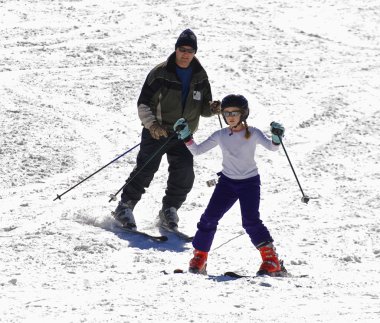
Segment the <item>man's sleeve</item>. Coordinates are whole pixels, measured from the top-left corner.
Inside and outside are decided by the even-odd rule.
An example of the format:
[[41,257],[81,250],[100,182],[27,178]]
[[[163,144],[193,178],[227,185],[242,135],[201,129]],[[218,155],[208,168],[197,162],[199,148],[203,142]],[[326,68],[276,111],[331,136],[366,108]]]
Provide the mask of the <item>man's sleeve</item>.
[[154,72],[150,72],[147,77],[142,88],[137,104],[138,108],[138,114],[141,121],[144,126],[148,129],[156,120],[156,118],[151,107],[153,98],[155,94],[159,91],[161,85],[160,80],[154,77]]

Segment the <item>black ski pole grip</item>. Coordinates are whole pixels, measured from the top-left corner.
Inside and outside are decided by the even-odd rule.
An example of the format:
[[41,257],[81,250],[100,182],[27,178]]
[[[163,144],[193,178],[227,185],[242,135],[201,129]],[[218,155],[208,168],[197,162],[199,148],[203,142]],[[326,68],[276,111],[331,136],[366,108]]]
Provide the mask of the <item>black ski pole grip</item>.
[[178,125],[175,130],[177,132],[178,132],[184,129],[185,127],[185,125],[181,124],[182,125]]
[[[177,133],[185,128],[186,125],[184,124],[180,124],[175,128],[175,132],[177,132]],[[184,120],[185,124],[187,121],[185,118]]]
[[[281,129],[273,128],[271,130],[272,134],[279,136],[283,136],[283,131]],[[270,124],[271,128],[275,122],[273,120]]]

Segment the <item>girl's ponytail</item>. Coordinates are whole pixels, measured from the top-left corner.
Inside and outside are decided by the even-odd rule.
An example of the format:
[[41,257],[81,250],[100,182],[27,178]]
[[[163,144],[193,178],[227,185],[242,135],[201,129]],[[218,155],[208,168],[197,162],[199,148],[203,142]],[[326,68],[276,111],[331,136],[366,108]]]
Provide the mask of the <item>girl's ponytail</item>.
[[245,119],[243,122],[242,122],[245,128],[245,138],[248,139],[250,138],[251,134],[248,128],[248,125]]

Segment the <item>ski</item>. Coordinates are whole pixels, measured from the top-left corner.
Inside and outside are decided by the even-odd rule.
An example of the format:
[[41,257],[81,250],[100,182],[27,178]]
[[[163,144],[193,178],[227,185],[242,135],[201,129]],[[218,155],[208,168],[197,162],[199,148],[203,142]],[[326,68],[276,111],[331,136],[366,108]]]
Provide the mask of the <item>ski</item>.
[[268,277],[290,277],[290,275],[286,272],[282,272],[270,274],[266,274],[248,275],[244,275],[234,272],[230,271],[224,273],[224,276],[232,277],[233,278],[239,278],[237,279],[244,278],[251,278]]
[[155,236],[142,231],[130,229],[121,225],[120,224],[116,218],[114,212],[111,212],[112,217],[116,219],[117,222],[116,227],[123,231],[129,233],[142,236],[154,241],[159,242],[164,242],[168,240],[168,237],[163,235],[159,236]]
[[170,275],[171,273],[176,274],[185,274],[189,272],[186,270],[180,269],[176,269],[172,272],[169,272],[165,270],[162,270],[161,273],[163,273],[165,275]]
[[188,270],[183,269],[179,268],[177,268],[171,272],[165,271],[167,270],[163,270],[160,272],[164,274],[164,275],[177,274],[187,274],[203,276],[204,277],[214,278],[217,276],[210,275],[206,272],[195,273]]
[[229,271],[227,272],[226,272],[222,275],[234,278],[254,278],[258,276],[242,275],[235,272]]
[[224,275],[225,276],[236,278],[248,278],[267,277],[291,277],[291,276],[287,271],[283,264],[283,262],[281,259],[280,262],[281,270],[276,272],[270,273],[266,271],[262,270],[260,270],[255,274],[257,275],[242,275],[235,272],[229,271],[230,272],[225,272]]
[[254,278],[265,277],[292,278],[305,278],[309,276],[307,275],[300,275],[296,276],[291,274],[287,272],[281,272],[270,274],[263,274],[249,275],[245,275],[237,273],[232,271],[229,271],[224,273],[224,276],[240,279],[241,278]]
[[206,270],[202,272],[193,272],[190,270],[186,270],[178,268],[173,271],[174,274],[184,274],[189,273],[197,275],[209,276],[208,275]]
[[[173,270],[173,272],[172,273],[177,274],[181,274],[188,273],[188,271],[183,269],[178,269],[180,268]],[[168,275],[171,273],[167,271],[165,270],[163,270],[160,272],[166,275]]]
[[142,236],[154,241],[159,242],[164,242],[168,240],[168,237],[163,235],[159,236],[155,236],[142,231],[129,229],[130,228],[123,227],[118,225],[117,227],[124,232],[137,235]]
[[162,225],[160,227],[165,230],[176,235],[179,238],[185,241],[186,242],[192,242],[193,238],[193,237],[186,234],[176,228],[170,228],[166,226]]

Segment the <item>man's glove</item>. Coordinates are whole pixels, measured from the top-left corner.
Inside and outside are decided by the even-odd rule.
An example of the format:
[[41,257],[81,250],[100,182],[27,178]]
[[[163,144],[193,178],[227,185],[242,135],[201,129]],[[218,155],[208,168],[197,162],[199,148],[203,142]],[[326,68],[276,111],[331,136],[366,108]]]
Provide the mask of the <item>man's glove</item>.
[[190,130],[187,122],[186,119],[182,118],[181,118],[177,120],[173,127],[174,131],[177,132],[178,136],[178,139],[180,139],[184,141],[185,142],[187,142],[192,139],[192,134]]
[[212,114],[220,114],[221,112],[221,103],[218,99],[218,101],[211,101],[209,102],[210,106],[210,111],[211,109]]
[[[283,135],[284,137],[285,128],[279,123],[275,122],[271,122],[270,126],[271,126],[270,130],[272,134],[272,142],[277,145],[279,145],[281,142]],[[280,139],[281,137],[281,141]]]
[[168,136],[167,132],[158,122],[154,122],[149,128],[150,133],[152,137],[153,138],[157,140],[161,138],[159,137],[166,137]]

